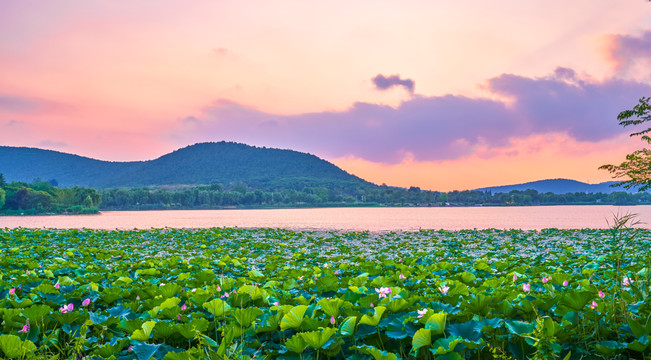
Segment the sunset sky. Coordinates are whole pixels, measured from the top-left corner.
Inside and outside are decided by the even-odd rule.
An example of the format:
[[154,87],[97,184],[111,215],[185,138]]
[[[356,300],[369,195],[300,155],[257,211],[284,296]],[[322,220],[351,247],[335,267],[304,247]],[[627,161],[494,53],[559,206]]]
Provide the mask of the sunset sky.
[[0,0],[0,145],[38,147],[112,161],[147,160],[198,142],[223,140],[309,152],[330,161],[349,172],[376,183],[444,191],[459,190],[553,178],[568,178],[591,183],[611,180],[609,173],[596,169],[604,163],[620,163],[626,154],[644,144],[617,125],[617,113],[633,107],[641,96],[651,96],[651,3],[644,0],[614,0],[380,1],[215,1],[106,0],[100,1]]

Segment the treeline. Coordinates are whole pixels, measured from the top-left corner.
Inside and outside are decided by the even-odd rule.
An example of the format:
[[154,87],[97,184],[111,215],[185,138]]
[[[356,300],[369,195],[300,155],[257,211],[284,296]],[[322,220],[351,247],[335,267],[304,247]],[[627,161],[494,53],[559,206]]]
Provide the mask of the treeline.
[[37,179],[31,183],[17,182],[7,183],[1,173],[0,176],[0,214],[10,215],[25,214],[62,213],[84,214],[97,213],[101,202],[101,194],[95,189],[83,187],[63,188],[58,188],[55,180],[48,182]]
[[95,213],[100,210],[199,209],[243,208],[331,207],[338,206],[515,206],[604,204],[619,205],[651,204],[651,193],[629,193],[621,191],[610,193],[585,193],[581,192],[562,194],[540,193],[535,190],[513,191],[506,193],[493,193],[486,191],[462,191],[442,192],[422,190],[418,187],[404,188],[368,185],[343,182],[334,187],[314,186],[309,182],[303,182],[299,188],[279,187],[273,190],[252,188],[242,183],[223,186],[219,184],[180,187],[124,188],[98,190],[84,187],[58,188],[55,180],[43,181],[37,179],[31,183],[15,182],[7,183],[0,173],[0,214],[73,213]]
[[447,192],[425,191],[415,186],[407,189],[385,186],[360,186],[343,189],[336,189],[321,187],[305,187],[299,190],[293,189],[264,190],[250,188],[243,184],[225,188],[217,184],[212,185],[178,188],[122,188],[101,190],[102,209],[110,210],[145,209],[209,209],[229,207],[257,208],[274,207],[354,206],[524,206],[547,205],[579,205],[598,204],[621,205],[651,204],[651,195],[647,193],[638,193],[634,194],[621,191],[610,193],[569,193],[565,194],[539,193],[535,190],[517,191],[493,194],[485,191],[457,191]]

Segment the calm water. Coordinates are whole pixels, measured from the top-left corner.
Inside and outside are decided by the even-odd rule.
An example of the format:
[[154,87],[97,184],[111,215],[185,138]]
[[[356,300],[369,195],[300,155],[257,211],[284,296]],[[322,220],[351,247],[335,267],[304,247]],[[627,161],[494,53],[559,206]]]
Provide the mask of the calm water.
[[0,217],[0,227],[55,228],[128,229],[142,229],[167,227],[184,228],[235,227],[247,228],[262,227],[275,227],[298,230],[388,231],[430,229],[446,229],[450,230],[495,228],[502,229],[582,228],[603,228],[608,227],[606,220],[612,220],[613,214],[637,213],[645,228],[651,225],[651,206],[603,206],[548,206],[524,207],[390,208],[329,208],[307,209],[241,210],[179,210],[157,211],[117,211],[103,212],[99,215],[16,216]]

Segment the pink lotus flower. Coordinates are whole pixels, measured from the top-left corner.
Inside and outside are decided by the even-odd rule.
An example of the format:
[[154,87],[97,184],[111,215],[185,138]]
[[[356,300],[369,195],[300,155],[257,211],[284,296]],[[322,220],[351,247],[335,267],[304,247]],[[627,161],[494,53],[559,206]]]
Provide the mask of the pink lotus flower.
[[334,325],[336,321],[334,317],[335,316],[331,316],[330,323]]
[[513,282],[517,281],[518,278],[516,274],[514,274],[513,277]]
[[217,291],[221,291],[221,288],[218,284],[217,289]]
[[370,306],[372,309],[374,306],[374,305],[371,301]]
[[339,270],[335,270],[334,273],[335,275],[339,275],[340,274]]
[[598,293],[599,298],[604,298],[605,296],[606,295],[602,292],[604,291],[599,290]]
[[387,296],[387,295],[391,293],[391,289],[388,287],[382,287],[378,288],[375,288],[376,293],[377,292],[380,299],[382,298],[386,298]]
[[30,330],[30,326],[28,318],[26,322],[26,323],[21,330],[18,331],[18,333],[28,333]]
[[136,298],[137,301],[141,300],[140,299],[139,294]]
[[399,276],[399,279],[403,280],[406,279],[405,275],[401,273]]
[[545,277],[543,277],[542,280],[543,283],[547,283],[549,280],[549,278]]
[[324,263],[323,267],[324,266],[326,268],[328,268],[329,264],[328,266],[328,263]]
[[228,292],[226,292],[220,297],[225,298],[223,297],[228,298],[229,296]]
[[277,301],[272,304],[275,306],[279,306],[279,302]]
[[530,285],[528,283],[524,283],[526,284],[523,284],[523,291],[525,292],[529,292],[530,290]]
[[74,310],[74,305],[71,303],[67,304],[69,305],[65,305],[58,310],[62,313],[66,313],[71,312]]
[[428,311],[425,307],[424,309],[418,310],[417,311],[418,315],[417,318],[422,318]]
[[590,308],[594,309],[597,308],[598,304],[594,301],[593,300],[590,306]]
[[86,307],[90,304],[91,300],[88,298],[87,298],[83,300],[82,305],[82,306]]
[[26,275],[29,275],[30,273],[30,271],[28,270],[26,270]]
[[181,318],[181,315],[179,314],[177,314],[177,318],[180,322]]
[[438,287],[438,288],[441,292],[442,294],[446,295],[448,291],[451,288],[447,286],[441,286],[443,287]]
[[566,280],[564,280],[562,284],[564,287],[567,286],[568,286],[568,281]]
[[15,295],[16,288],[15,290],[15,288],[11,288],[9,291],[9,295]]
[[181,311],[185,311],[187,308],[187,307],[184,303],[181,308]]
[[622,285],[625,286],[630,286],[630,282],[632,282],[632,280],[628,277],[623,277]]
[[60,285],[61,284],[57,283],[53,286],[57,289],[60,289]]

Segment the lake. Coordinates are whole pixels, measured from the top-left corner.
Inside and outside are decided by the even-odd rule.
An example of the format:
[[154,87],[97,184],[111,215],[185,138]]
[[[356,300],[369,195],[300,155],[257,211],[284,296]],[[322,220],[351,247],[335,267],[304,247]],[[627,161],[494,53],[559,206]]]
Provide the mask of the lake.
[[487,207],[461,207],[349,208],[281,209],[257,210],[176,210],[154,211],[109,211],[96,215],[7,216],[0,216],[0,228],[78,228],[101,229],[143,229],[168,227],[181,228],[234,227],[246,228],[269,227],[297,230],[388,231],[416,231],[420,229],[443,229],[452,230],[485,228],[536,230],[547,228],[606,228],[615,214],[637,213],[645,228],[651,224],[651,205],[625,206],[588,205],[584,206]]

